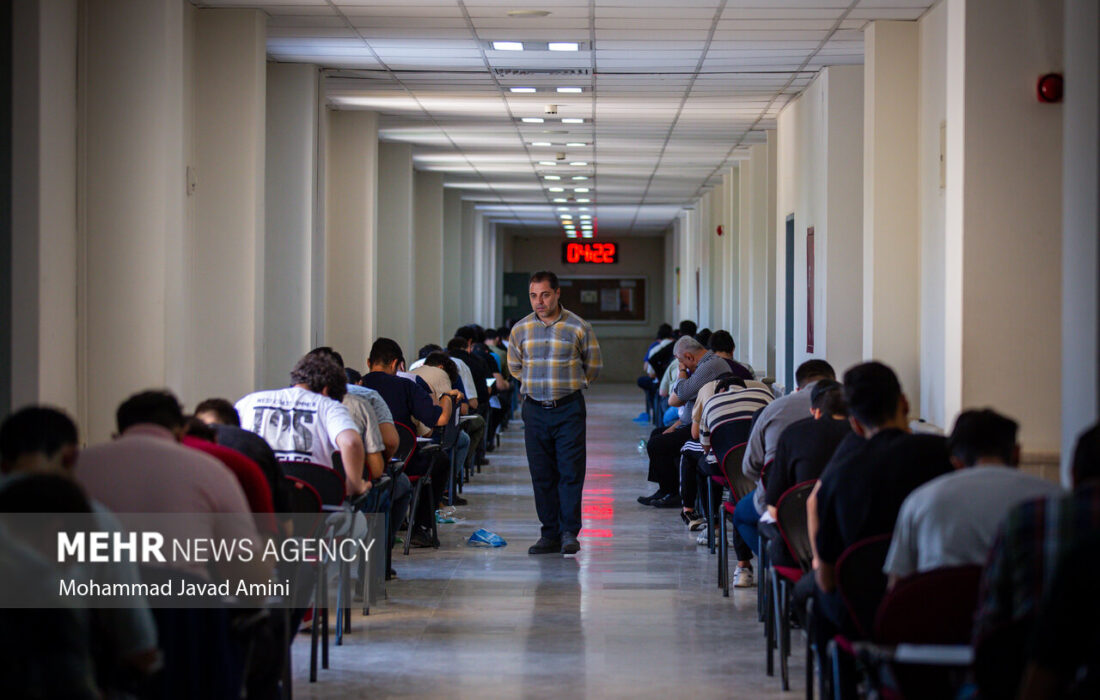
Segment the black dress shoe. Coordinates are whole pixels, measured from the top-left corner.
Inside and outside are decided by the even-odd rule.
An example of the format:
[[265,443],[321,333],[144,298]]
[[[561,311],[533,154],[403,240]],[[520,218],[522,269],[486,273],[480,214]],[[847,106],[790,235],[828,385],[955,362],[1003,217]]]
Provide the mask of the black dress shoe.
[[648,504],[658,508],[681,508],[681,500],[678,494],[667,494],[658,499],[657,499]]
[[638,497],[637,500],[640,504],[647,505],[652,505],[654,501],[655,501],[668,495],[659,489],[650,495]]
[[580,547],[578,539],[575,535],[567,533],[562,535],[560,550],[563,555],[574,555],[579,551]]
[[562,549],[562,541],[545,537],[541,537],[536,543],[529,548],[528,553],[532,555],[555,553],[559,553]]

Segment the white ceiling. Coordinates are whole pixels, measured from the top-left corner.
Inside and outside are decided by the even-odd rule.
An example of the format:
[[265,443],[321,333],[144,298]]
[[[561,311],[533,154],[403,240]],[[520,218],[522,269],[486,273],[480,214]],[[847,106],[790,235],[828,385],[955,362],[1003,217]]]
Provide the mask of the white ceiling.
[[[874,19],[916,20],[935,0],[363,0],[205,0],[200,7],[261,7],[268,15],[268,54],[272,60],[314,63],[326,69],[325,92],[330,104],[337,109],[369,109],[381,113],[380,138],[413,144],[416,169],[445,173],[446,186],[458,188],[493,219],[532,233],[556,228],[558,207],[597,216],[599,233],[646,235],[662,232],[682,208],[716,182],[722,170],[743,155],[747,146],[763,142],[779,111],[826,65],[863,63],[863,25]],[[527,41],[524,51],[493,51],[491,41]],[[546,51],[549,41],[579,42],[577,52]],[[509,10],[549,10],[545,17],[512,17]],[[582,94],[557,94],[556,87],[582,87]],[[535,94],[511,93],[510,87],[535,87]],[[543,124],[521,123],[523,117],[544,117]],[[583,124],[562,124],[562,117],[584,119]],[[547,104],[557,105],[556,116],[543,113]],[[586,205],[573,202],[579,197],[593,200]]]

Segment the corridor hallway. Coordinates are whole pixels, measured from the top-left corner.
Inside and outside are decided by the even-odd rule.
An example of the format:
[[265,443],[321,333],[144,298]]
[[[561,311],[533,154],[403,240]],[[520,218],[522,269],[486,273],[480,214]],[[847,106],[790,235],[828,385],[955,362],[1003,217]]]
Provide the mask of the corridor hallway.
[[[587,393],[588,467],[583,506],[582,550],[574,560],[557,555],[529,556],[526,549],[539,537],[518,412],[490,461],[465,489],[470,505],[459,509],[460,522],[440,525],[440,550],[414,550],[405,558],[395,549],[394,566],[400,577],[388,585],[388,598],[364,617],[355,609],[352,630],[341,647],[331,647],[331,669],[320,671],[317,684],[308,683],[309,637],[301,634],[293,645],[295,698],[403,697],[466,698],[793,698],[803,693],[802,637],[795,633],[791,663],[792,692],[780,693],[778,677],[765,676],[763,628],[756,620],[756,589],[733,589],[727,600],[716,586],[716,559],[689,534],[675,510],[658,510],[637,504],[636,497],[654,490],[645,480],[645,456],[636,447],[651,429],[632,422],[643,402],[635,385],[598,383]],[[479,526],[500,534],[509,544],[500,550],[466,547],[465,541]]]

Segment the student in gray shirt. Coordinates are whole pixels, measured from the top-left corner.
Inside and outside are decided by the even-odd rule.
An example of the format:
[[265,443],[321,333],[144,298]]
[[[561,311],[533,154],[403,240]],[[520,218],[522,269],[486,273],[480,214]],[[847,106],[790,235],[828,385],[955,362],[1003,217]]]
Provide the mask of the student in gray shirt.
[[989,409],[964,411],[957,420],[948,444],[950,459],[955,471],[936,478],[913,491],[902,504],[884,567],[891,588],[900,579],[912,574],[942,567],[985,563],[1000,524],[1011,509],[1023,501],[1060,495],[1064,492],[1057,483],[1021,473],[1015,468],[1019,460],[1016,422]]

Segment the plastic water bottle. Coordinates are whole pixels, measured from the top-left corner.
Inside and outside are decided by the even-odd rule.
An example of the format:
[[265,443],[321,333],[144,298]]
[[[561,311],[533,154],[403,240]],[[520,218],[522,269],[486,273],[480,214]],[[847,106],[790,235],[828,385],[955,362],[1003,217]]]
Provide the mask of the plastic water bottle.
[[638,453],[644,454],[646,451],[647,443],[645,439],[640,439],[637,446]]

